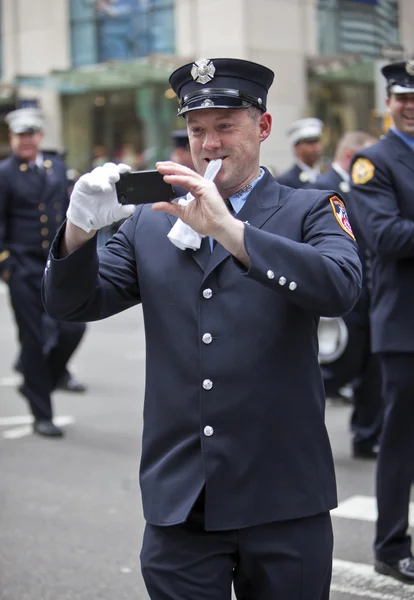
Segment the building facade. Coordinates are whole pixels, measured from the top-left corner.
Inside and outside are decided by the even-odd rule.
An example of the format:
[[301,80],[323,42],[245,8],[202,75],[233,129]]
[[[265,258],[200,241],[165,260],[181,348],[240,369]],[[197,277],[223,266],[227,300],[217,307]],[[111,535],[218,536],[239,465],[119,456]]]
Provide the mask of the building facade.
[[0,155],[7,153],[7,132],[2,116],[16,106],[41,105],[46,115],[45,149],[65,150],[69,167],[82,172],[108,159],[126,161],[136,168],[151,166],[157,158],[167,158],[169,150],[169,131],[182,125],[176,116],[177,100],[168,85],[168,75],[177,66],[201,57],[232,56],[263,63],[275,71],[275,80],[269,95],[268,108],[274,118],[273,133],[263,145],[261,161],[276,173],[288,166],[293,158],[286,137],[286,128],[291,121],[306,116],[318,116],[326,123],[324,139],[327,156],[331,155],[339,136],[347,129],[363,129],[381,133],[383,112],[382,82],[378,74],[380,64],[389,57],[414,56],[414,0],[208,0],[35,0],[0,0]]

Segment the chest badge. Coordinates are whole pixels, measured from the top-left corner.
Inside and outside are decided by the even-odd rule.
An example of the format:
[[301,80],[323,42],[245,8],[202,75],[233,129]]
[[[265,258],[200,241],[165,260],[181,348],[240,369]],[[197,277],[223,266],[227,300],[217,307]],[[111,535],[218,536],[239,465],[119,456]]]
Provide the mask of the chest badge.
[[361,185],[366,183],[372,179],[374,175],[375,170],[375,166],[369,159],[363,158],[357,159],[352,168],[352,172],[351,174],[353,183]]

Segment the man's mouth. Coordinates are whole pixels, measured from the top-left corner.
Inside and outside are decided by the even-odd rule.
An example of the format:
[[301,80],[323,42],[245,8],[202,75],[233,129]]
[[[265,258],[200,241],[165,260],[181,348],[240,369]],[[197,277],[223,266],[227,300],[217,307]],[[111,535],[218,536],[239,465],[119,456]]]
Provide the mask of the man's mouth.
[[210,161],[219,159],[224,160],[228,157],[226,156],[215,156],[217,157],[206,158],[202,159],[208,164]]

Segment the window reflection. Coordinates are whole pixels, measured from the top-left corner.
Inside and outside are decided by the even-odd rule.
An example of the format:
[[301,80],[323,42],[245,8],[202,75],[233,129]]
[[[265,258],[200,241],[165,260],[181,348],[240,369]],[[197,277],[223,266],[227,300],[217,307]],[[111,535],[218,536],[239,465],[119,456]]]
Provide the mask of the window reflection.
[[317,15],[319,39],[319,50],[321,54],[328,55],[347,53],[357,53],[367,57],[374,58],[380,56],[383,47],[398,44],[399,40],[398,7],[398,0],[319,0]]
[[174,0],[71,0],[72,62],[74,67],[113,60],[126,60],[143,57],[151,53],[159,53],[170,54],[174,53]]

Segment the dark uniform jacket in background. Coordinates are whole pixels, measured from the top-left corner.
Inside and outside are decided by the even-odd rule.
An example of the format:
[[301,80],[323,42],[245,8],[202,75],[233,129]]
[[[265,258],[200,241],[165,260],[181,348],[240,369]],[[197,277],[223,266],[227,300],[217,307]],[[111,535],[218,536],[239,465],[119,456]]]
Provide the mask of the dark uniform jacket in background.
[[[363,239],[359,236],[357,240],[359,255],[363,269],[363,278],[364,282],[361,294],[356,305],[352,311],[347,315],[346,320],[359,325],[363,326],[367,323],[369,308],[369,291],[367,285],[367,273],[366,266],[367,262],[366,251],[366,247]],[[328,171],[318,176],[316,182],[308,186],[317,189],[332,190],[343,199],[348,210],[348,216],[353,227],[353,212],[349,209],[350,187],[351,183],[345,180],[332,166]]]
[[[365,183],[353,183],[349,201],[352,224],[356,229],[357,236],[363,240],[372,254],[372,283],[371,308],[372,351],[377,352],[414,352],[414,326],[413,309],[414,287],[414,153],[405,142],[390,130],[386,136],[374,145],[358,153],[354,158],[354,162],[360,158],[366,158],[372,163],[374,170],[372,177]],[[367,163],[367,177],[371,167]]]
[[150,206],[141,206],[97,256],[95,239],[64,259],[58,261],[60,236],[55,241],[45,274],[43,292],[46,309],[54,318],[89,321],[105,318],[142,302],[146,333],[146,385],[143,441],[140,477],[145,519],[153,525],[173,525],[184,521],[204,484],[206,530],[236,529],[274,521],[298,518],[330,510],[337,504],[333,461],[324,419],[324,389],[318,362],[317,329],[319,315],[337,316],[349,312],[357,300],[362,275],[354,241],[337,223],[326,192],[296,191],[278,185],[268,171],[253,190],[237,218],[245,222],[245,244],[252,263],[248,271],[218,243],[212,253],[206,237],[199,251],[177,249],[166,237],[176,219],[166,214],[152,211]]
[[[68,205],[67,181],[64,162],[55,155],[43,154],[44,168],[39,172],[33,170],[23,161],[13,155],[0,162],[0,273],[5,270],[12,270],[20,276],[37,278],[39,286],[49,250],[54,237],[64,218]],[[38,218],[33,218],[34,213],[38,213]]]
[[[303,189],[309,187],[309,180],[300,174],[305,173],[296,163],[290,169],[286,171],[276,178],[281,185],[285,185],[297,189]],[[304,180],[302,182],[301,175]]]

